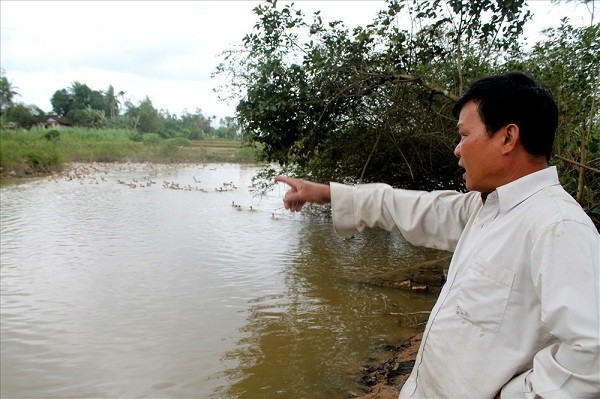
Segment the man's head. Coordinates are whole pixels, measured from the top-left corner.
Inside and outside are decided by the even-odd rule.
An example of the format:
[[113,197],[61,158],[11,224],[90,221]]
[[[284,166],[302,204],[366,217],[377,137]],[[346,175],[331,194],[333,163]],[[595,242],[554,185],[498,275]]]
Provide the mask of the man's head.
[[534,81],[531,77],[519,72],[510,72],[503,74],[485,77],[476,81],[466,90],[453,107],[453,115],[458,118],[461,110],[466,103],[472,101],[478,104],[480,116],[486,127],[488,133],[491,137],[501,128],[512,123],[519,127],[521,143],[527,152],[533,155],[544,155],[548,161],[551,155],[556,130],[558,123],[558,108],[549,91]]
[[461,141],[455,149],[455,154],[460,157],[459,165],[466,169],[465,178],[468,189],[489,193],[499,186],[547,165],[551,153],[558,121],[558,109],[549,92],[526,75],[518,72],[509,73],[482,78],[471,85],[454,106],[453,113],[459,120],[458,124]]

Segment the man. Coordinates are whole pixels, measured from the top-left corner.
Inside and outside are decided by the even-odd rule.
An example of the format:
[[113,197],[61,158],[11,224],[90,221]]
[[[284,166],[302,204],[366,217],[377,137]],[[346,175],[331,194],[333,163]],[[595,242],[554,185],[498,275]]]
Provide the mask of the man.
[[469,192],[439,191],[429,192],[394,189],[384,184],[343,185],[334,183],[327,185],[281,176],[274,179],[292,186],[283,198],[286,210],[299,211],[306,202],[323,203],[331,202],[334,228],[342,235],[351,235],[371,226],[399,232],[412,244],[454,251],[445,285],[430,315],[412,373],[402,388],[400,398],[424,397],[431,398],[528,398],[541,397],[598,398],[600,394],[599,320],[600,316],[600,237],[591,220],[559,183],[556,168],[548,166],[558,120],[557,106],[548,92],[525,74],[513,72],[484,78],[473,84],[456,103],[452,113],[457,116],[460,140],[455,150]]

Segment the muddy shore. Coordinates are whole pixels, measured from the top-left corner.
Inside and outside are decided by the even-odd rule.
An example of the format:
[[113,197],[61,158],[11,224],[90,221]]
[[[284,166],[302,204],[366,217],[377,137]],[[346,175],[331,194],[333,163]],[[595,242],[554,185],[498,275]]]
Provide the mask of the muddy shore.
[[361,380],[365,387],[366,393],[349,393],[355,399],[397,399],[402,386],[408,378],[412,370],[422,337],[422,333],[418,333],[406,341],[396,346],[391,347],[386,351],[370,359],[368,363],[363,366],[361,372]]
[[[389,345],[377,354],[368,359],[361,368],[359,377],[363,386],[362,392],[349,392],[349,396],[355,399],[397,399],[402,386],[408,378],[413,368],[422,337],[422,332],[418,332],[406,341]],[[419,293],[438,294],[446,280],[447,272],[451,256],[449,255],[439,259],[419,264],[393,272],[373,277],[363,281],[363,283],[405,290]]]

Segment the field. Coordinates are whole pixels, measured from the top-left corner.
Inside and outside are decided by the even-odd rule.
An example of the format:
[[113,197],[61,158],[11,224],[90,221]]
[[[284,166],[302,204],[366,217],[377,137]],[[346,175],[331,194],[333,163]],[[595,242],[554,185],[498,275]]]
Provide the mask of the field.
[[181,137],[163,138],[156,134],[138,134],[129,130],[109,129],[92,129],[75,128],[63,131],[51,130],[0,130],[0,175],[3,179],[12,178],[21,178],[60,171],[70,162],[153,162],[157,163],[214,162],[251,163],[256,162],[256,150],[243,145],[240,141],[227,141],[212,139],[192,141]]

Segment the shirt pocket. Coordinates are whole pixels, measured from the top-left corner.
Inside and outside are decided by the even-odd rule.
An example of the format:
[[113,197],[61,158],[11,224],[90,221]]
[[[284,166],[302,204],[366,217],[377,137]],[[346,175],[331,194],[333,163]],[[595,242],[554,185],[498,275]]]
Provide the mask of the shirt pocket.
[[459,292],[457,302],[457,314],[472,323],[489,332],[497,332],[501,326],[514,279],[514,273],[507,269],[492,264],[474,255],[467,269],[467,273]]

